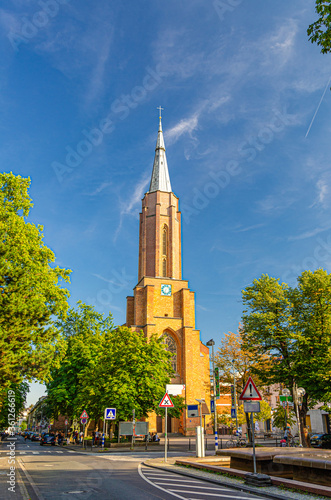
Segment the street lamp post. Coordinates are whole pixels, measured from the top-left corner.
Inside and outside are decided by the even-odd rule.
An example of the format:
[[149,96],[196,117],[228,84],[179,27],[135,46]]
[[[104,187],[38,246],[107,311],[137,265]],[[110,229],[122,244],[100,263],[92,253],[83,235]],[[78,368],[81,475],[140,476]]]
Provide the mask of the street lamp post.
[[237,403],[236,386],[236,378],[235,374],[234,361],[236,360],[232,360],[233,371],[234,383],[234,402],[235,406],[236,420],[236,430],[238,433],[238,422],[237,407]]
[[212,362],[213,382],[213,392],[214,412],[214,425],[215,445],[215,451],[219,450],[218,449],[218,439],[217,420],[217,413],[216,400],[217,400],[216,395],[216,391],[215,370],[215,364],[214,351],[214,347],[215,343],[213,339],[211,339],[205,344],[209,347],[212,347]]

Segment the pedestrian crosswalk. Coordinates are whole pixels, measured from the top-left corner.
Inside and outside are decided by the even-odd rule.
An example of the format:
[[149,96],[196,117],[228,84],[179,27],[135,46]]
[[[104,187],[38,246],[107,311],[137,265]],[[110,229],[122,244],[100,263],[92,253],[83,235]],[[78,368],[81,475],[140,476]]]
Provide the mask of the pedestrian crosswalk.
[[227,500],[262,500],[262,498],[248,493],[231,488],[231,486],[220,485],[199,479],[165,471],[158,469],[146,467],[140,465],[138,470],[141,477],[146,481],[155,487],[177,498],[185,500],[191,499],[194,500],[211,500],[215,498]]

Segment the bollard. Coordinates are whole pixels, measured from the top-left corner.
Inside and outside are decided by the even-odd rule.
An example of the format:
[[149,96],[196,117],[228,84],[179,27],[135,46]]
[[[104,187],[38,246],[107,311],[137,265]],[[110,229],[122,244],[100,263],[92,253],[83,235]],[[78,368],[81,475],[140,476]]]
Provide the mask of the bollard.
[[221,440],[221,449],[223,449],[222,442],[222,437]]
[[189,437],[189,451],[191,451],[191,440]]
[[169,452],[170,446],[170,441],[168,437],[167,444],[167,448]]

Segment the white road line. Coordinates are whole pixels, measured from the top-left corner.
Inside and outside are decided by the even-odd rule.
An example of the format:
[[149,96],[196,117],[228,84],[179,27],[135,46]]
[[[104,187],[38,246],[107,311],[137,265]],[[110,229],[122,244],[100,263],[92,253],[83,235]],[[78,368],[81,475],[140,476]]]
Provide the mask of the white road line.
[[[247,497],[235,495],[228,495],[224,496],[224,494],[217,495],[214,493],[203,492],[204,496],[218,496],[223,498],[224,500],[227,499],[246,500],[263,500],[263,498],[261,497],[254,497],[256,496]],[[175,492],[179,492],[193,494],[198,494],[199,492],[183,490],[174,490],[172,489],[167,491]],[[188,498],[184,499],[187,500],[187,499]]]
[[19,469],[16,469],[16,472],[18,480],[19,487],[23,500],[29,500],[30,496],[28,493]]
[[176,494],[177,493],[173,493],[168,490],[165,489],[160,486],[155,485],[154,483],[145,477],[141,469],[142,469],[141,464],[139,464],[138,467],[138,472],[141,477],[147,482],[153,486],[171,495],[181,499],[182,500],[187,500],[187,498]]
[[[155,479],[158,481],[165,481],[187,483],[192,483],[199,484],[200,482],[200,481],[192,479],[193,480],[185,479],[171,479],[171,480],[167,478],[161,479],[163,478],[153,478],[153,477],[150,479]],[[150,478],[151,477],[146,475],[146,477]],[[158,482],[157,484],[159,484]],[[161,482],[160,484],[162,484]]]
[[[225,491],[229,491],[229,489],[228,488],[218,487],[219,486],[214,487],[210,487],[203,485],[201,486],[194,486],[194,488],[196,488],[206,490]],[[163,484],[167,486],[178,486],[177,484],[167,483],[160,483],[156,482],[155,484]],[[192,485],[188,485],[187,487],[192,487]],[[185,487],[184,483],[182,486]],[[187,490],[182,490],[185,491]]]
[[39,489],[28,472],[20,459],[18,459],[18,462],[25,475],[29,482],[36,495],[38,500],[45,500]]
[[35,455],[39,455],[40,453],[41,452],[37,452],[33,451],[32,454]]
[[63,451],[56,451],[56,453],[64,454],[63,453]]

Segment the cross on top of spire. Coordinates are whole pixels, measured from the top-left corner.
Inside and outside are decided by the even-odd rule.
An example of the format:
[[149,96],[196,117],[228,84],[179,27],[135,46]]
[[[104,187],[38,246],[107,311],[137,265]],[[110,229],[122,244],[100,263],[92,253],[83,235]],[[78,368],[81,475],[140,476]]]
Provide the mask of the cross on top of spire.
[[152,176],[150,185],[149,192],[161,191],[168,192],[172,192],[168,169],[162,127],[161,114],[163,109],[160,105],[157,109],[159,110],[159,125],[158,134],[155,151],[155,155]]

